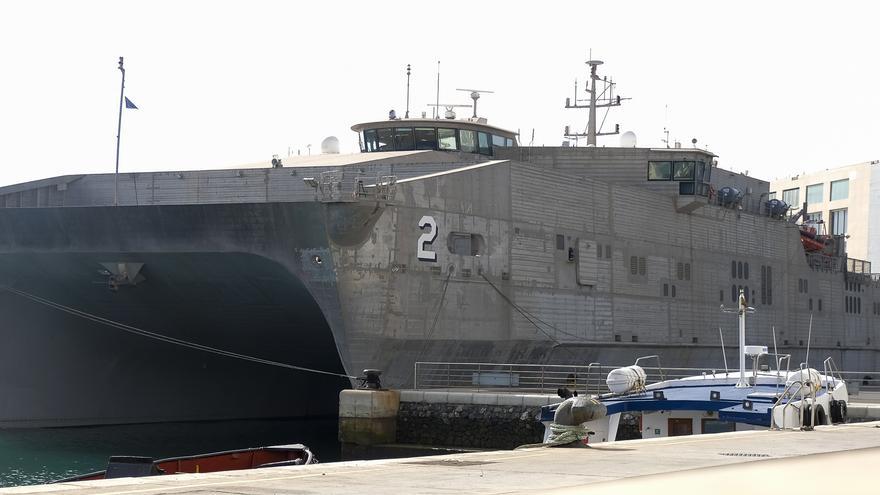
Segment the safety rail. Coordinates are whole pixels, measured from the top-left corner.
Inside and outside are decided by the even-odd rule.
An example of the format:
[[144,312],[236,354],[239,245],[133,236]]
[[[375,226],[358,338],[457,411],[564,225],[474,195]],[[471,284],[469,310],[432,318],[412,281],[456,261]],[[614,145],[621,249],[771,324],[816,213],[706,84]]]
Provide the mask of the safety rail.
[[[585,365],[548,365],[492,363],[415,362],[414,389],[468,389],[476,391],[505,391],[525,393],[555,393],[558,389],[563,387],[591,394],[602,394],[610,392],[605,382],[608,372],[622,366],[611,366],[592,363]],[[643,367],[648,383],[703,374],[723,373],[725,370],[707,370],[700,368],[677,368]]]
[[[414,388],[419,390],[434,389],[464,389],[479,391],[555,394],[559,388],[565,387],[580,393],[601,394],[610,392],[605,382],[608,372],[625,365],[602,365],[598,363],[583,365],[546,365],[505,363],[449,362],[420,362],[414,364]],[[725,369],[644,367],[648,383],[694,376],[713,376],[724,373]],[[835,377],[853,385],[852,389],[880,392],[880,371],[839,371],[834,367]],[[778,378],[784,381],[792,371],[788,371],[787,367],[780,372],[785,374]]]
[[[796,380],[787,385],[783,392],[779,397],[770,412],[771,416],[771,429],[777,429],[775,423],[775,409],[782,400],[787,400],[781,411],[782,423],[778,429],[785,429],[786,410],[790,407],[796,408],[798,411],[800,424],[803,425],[803,407],[805,395],[804,392],[804,384],[801,380]],[[797,393],[801,393],[800,406],[794,405],[793,400]],[[793,387],[797,387],[792,394],[790,391]]]
[[338,202],[364,200],[388,201],[393,197],[397,182],[397,177],[393,175],[385,175],[369,176],[357,175],[353,177],[346,177],[339,171],[326,171],[320,173],[317,179],[308,177],[307,181],[315,187],[321,201],[330,202]]

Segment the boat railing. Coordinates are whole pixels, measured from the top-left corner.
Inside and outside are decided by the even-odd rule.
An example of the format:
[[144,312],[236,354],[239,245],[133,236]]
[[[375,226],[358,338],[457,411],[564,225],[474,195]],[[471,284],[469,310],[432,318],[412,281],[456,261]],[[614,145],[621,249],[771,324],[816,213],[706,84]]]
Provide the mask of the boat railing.
[[[443,389],[466,389],[479,392],[501,392],[555,394],[560,387],[584,393],[601,395],[610,392],[604,380],[610,371],[626,365],[603,365],[595,362],[583,365],[549,365],[502,363],[458,362],[427,362],[419,361],[414,364],[414,388],[418,390]],[[661,381],[697,376],[712,378],[724,373],[723,369],[692,368],[644,367],[648,384]],[[857,390],[880,393],[880,371],[841,371],[834,366],[833,371],[834,379],[846,381],[852,394]],[[788,379],[790,373],[787,355],[780,355],[780,368],[777,372],[777,391]]]
[[[770,412],[771,418],[771,429],[785,429],[785,424],[786,412],[789,407],[797,408],[799,413],[800,424],[803,424],[803,408],[794,405],[792,400],[799,392],[801,395],[801,405],[803,405],[804,393],[804,383],[799,380],[795,380],[787,385],[782,394],[777,398],[776,402]],[[775,419],[775,411],[779,404],[782,400],[786,401],[781,411],[782,423],[777,427]]]
[[[419,361],[414,364],[414,388],[418,390],[441,389],[468,389],[472,391],[555,394],[560,387],[584,393],[601,395],[610,392],[605,381],[609,371],[624,366],[619,365],[611,366],[593,362],[586,365],[550,365],[462,362],[425,362]],[[649,384],[661,381],[701,375],[708,377],[714,377],[725,370],[698,368],[672,368],[643,366]]]
[[827,392],[831,392],[836,386],[838,381],[843,381],[832,357],[830,356],[823,361],[823,366],[824,386]]

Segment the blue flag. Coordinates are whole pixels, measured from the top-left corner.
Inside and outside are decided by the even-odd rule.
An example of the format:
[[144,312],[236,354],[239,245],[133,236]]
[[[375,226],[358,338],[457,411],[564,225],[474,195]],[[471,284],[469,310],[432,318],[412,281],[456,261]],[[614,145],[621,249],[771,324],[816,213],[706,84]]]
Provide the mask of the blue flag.
[[129,97],[126,97],[124,98],[125,102],[125,107],[128,109],[138,109],[138,108],[132,101],[127,98]]

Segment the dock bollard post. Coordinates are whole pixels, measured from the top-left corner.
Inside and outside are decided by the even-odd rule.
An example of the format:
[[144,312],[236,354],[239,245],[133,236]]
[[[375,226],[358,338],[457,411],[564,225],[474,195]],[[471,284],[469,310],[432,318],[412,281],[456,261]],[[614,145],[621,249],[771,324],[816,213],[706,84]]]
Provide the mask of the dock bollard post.
[[379,380],[382,370],[366,369],[361,379],[362,383],[361,388],[341,390],[339,398],[339,430],[338,437],[341,443],[365,446],[380,444],[392,443],[396,442],[396,423],[400,400],[400,391],[383,389]]

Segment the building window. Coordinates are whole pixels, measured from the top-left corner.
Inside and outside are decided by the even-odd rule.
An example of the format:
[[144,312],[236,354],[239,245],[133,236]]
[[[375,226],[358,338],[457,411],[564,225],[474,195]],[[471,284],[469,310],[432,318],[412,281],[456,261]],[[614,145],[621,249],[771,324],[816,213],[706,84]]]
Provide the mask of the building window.
[[767,266],[767,304],[772,306],[772,267]]
[[686,281],[690,281],[691,277],[691,269],[690,271],[691,266],[690,263],[685,263],[684,270],[685,279]]
[[847,209],[831,210],[830,212],[831,230],[831,235],[846,235],[847,231]]
[[669,295],[669,284],[664,283],[663,286],[663,296],[665,297]]
[[813,308],[813,301],[811,297],[808,302],[808,308],[811,312]]
[[631,275],[646,275],[646,260],[644,257],[630,256],[630,269]]
[[648,164],[648,180],[654,181],[659,180],[663,180],[667,181],[672,179],[672,162],[668,161],[650,161]]
[[737,301],[737,287],[734,285],[732,285],[731,293],[732,295],[732,301],[735,302]]
[[782,196],[782,200],[789,205],[799,205],[799,189],[797,188],[792,189],[784,190]]
[[844,179],[842,180],[832,181],[830,189],[830,200],[833,201],[839,200],[848,199],[849,183],[849,179]]
[[565,246],[565,239],[564,235],[558,234],[556,236],[556,249],[559,250],[564,250]]
[[804,217],[804,223],[818,230],[818,226],[822,223],[822,212],[816,212],[812,213],[807,213]]
[[823,184],[817,184],[813,185],[806,186],[806,201],[808,205],[812,205],[823,201]]
[[738,262],[737,265],[737,278],[743,278],[743,264],[742,262]]
[[724,298],[723,289],[721,289],[719,295],[720,293],[720,302],[723,302],[724,300]]
[[820,299],[817,300],[818,307],[818,311],[821,312],[822,310],[822,300]]
[[676,297],[676,286],[674,285],[672,285],[672,288],[671,295],[673,298]]
[[768,267],[762,265],[761,268],[761,304],[766,304],[766,268]]
[[605,248],[605,258],[607,259],[611,259],[612,257],[612,246],[610,245],[606,245]]

